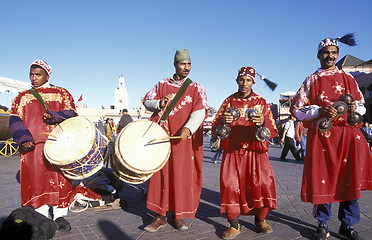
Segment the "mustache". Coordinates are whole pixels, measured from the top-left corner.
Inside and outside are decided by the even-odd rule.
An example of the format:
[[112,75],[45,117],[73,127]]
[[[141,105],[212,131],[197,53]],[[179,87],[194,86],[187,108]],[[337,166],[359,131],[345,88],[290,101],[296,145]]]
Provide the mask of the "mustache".
[[336,58],[328,57],[323,60],[328,61],[330,61],[328,60],[334,61],[335,59]]

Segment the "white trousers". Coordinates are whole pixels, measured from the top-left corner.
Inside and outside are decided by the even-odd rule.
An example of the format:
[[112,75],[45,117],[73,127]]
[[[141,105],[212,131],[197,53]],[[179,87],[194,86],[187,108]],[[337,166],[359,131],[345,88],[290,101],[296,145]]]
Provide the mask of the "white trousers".
[[47,205],[44,205],[34,210],[48,218],[55,220],[60,217],[66,216],[68,212],[68,208],[58,208],[57,206],[53,206],[51,207]]

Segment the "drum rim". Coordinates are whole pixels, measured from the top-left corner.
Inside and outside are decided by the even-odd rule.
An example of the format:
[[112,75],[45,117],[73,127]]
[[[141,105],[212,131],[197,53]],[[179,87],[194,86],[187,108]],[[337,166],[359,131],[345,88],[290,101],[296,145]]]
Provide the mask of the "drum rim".
[[139,177],[132,176],[134,177],[132,178],[141,178],[146,177],[148,174],[152,174],[150,173],[137,173],[133,171],[132,170],[127,168],[123,165],[118,163],[116,156],[115,155],[111,161],[112,167],[115,170],[113,171],[117,170],[115,171],[126,173],[123,170],[123,168],[129,172],[134,174],[135,175]]
[[64,176],[70,179],[77,180],[81,180],[89,177],[95,174],[96,173],[103,167],[104,163],[103,160],[102,162],[98,164],[98,165],[95,169],[88,173],[83,175],[76,176],[71,174],[67,174],[68,170],[69,169],[63,170],[61,170]]
[[122,130],[120,132],[115,143],[115,154],[117,158],[126,168],[132,170],[130,171],[141,173],[139,174],[144,174],[153,173],[159,171],[167,162],[170,156],[171,152],[171,144],[169,141],[169,150],[163,161],[160,165],[155,168],[148,170],[138,169],[130,165],[123,157],[120,151],[119,152],[120,146],[120,142],[119,140],[122,135],[129,126],[134,124],[137,122],[152,122],[149,124],[156,124],[161,128],[159,129],[163,130],[166,135],[169,136],[169,134],[157,123],[150,120],[142,119],[130,123]]
[[[128,183],[136,184],[140,184],[146,181],[150,178],[151,178],[154,173],[142,174],[145,175],[141,177],[137,177],[127,174],[119,169],[115,160],[111,160],[112,168],[117,177],[122,180]],[[128,169],[126,167],[126,171],[127,170],[131,173],[138,174]],[[123,167],[125,167],[124,165]]]

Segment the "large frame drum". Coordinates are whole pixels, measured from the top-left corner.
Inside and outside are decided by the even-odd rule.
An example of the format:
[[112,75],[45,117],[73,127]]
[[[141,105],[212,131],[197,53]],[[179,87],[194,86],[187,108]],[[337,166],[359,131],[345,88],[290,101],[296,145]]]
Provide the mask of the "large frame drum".
[[68,178],[78,180],[86,178],[91,176],[97,172],[103,167],[104,161],[104,155],[105,149],[108,144],[108,139],[96,128],[94,124],[84,117],[75,117],[65,120],[54,128],[47,140],[44,147],[44,152],[45,156],[50,163],[58,166],[64,175]]
[[[129,183],[136,184],[143,183],[164,166],[169,158],[171,149],[171,145],[169,140],[169,136],[163,128],[155,122],[147,120],[139,120],[130,123],[120,132],[115,143],[115,156],[112,161],[112,166],[114,171],[118,176],[122,180]],[[150,143],[148,143],[155,139],[161,139]]]

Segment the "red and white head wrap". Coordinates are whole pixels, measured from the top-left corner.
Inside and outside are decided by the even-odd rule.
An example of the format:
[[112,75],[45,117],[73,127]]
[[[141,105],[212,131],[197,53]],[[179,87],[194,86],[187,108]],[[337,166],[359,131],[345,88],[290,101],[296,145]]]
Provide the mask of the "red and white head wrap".
[[243,67],[238,70],[238,77],[241,76],[247,75],[248,76],[252,78],[254,83],[255,83],[256,73],[255,69],[251,67]]
[[34,65],[40,66],[42,68],[46,71],[49,76],[50,76],[52,72],[52,68],[49,64],[48,66],[48,63],[42,60],[36,60],[32,63],[31,63],[30,67]]
[[323,39],[319,44],[318,47],[318,51],[319,51],[328,46],[336,46],[338,49],[338,40],[329,38],[325,38],[327,39]]

